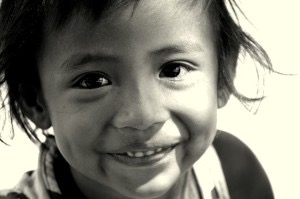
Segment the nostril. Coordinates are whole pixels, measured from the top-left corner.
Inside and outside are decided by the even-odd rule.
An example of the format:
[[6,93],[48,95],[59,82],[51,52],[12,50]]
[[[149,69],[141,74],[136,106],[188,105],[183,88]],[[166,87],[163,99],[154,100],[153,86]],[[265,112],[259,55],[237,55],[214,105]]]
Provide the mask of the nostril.
[[144,126],[126,127],[121,127],[123,128],[114,127],[118,129],[117,131],[122,134],[145,134],[152,135],[160,131],[163,126],[164,126],[165,122],[158,122],[160,123],[155,123],[149,126]]
[[116,121],[114,122],[114,126],[119,129],[124,129],[128,131],[146,131],[149,129],[155,128],[153,127],[156,126],[156,122],[155,122],[152,120],[147,120],[144,118],[133,119],[129,117],[126,117],[128,118],[122,120]]
[[134,92],[131,89],[131,92],[127,92],[119,99],[114,108],[115,112],[112,119],[112,125],[119,129],[125,128],[134,129],[140,131],[144,131],[155,126],[156,123],[164,123],[167,119],[169,115],[169,111],[164,105],[164,100],[156,93],[152,91],[147,92],[138,90]]
[[163,108],[157,108],[157,107],[154,109],[150,108],[152,109],[147,108],[142,110],[136,110],[131,112],[125,111],[119,111],[115,114],[113,119],[112,120],[112,125],[117,128],[120,129],[124,128],[133,129],[140,131],[145,131],[148,129],[154,128],[158,128],[168,120],[169,116],[168,111]]
[[139,131],[142,131],[148,133],[155,132],[159,131],[162,127],[164,125],[165,121],[163,122],[159,122],[153,123],[150,125],[146,124],[142,124],[138,126],[132,127],[135,129]]
[[129,128],[138,130],[143,131],[147,129],[153,125],[153,124],[157,123],[159,118],[157,118],[157,111],[152,108],[153,107],[137,105],[133,106],[132,104],[127,106],[126,106],[119,109],[114,116],[113,121],[113,125],[118,128]]

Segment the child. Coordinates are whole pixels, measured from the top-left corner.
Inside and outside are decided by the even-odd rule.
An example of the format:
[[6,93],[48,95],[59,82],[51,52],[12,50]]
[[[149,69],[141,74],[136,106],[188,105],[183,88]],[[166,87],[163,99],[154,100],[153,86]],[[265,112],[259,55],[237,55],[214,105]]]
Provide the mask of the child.
[[[41,1],[25,0],[2,0],[1,11],[1,43],[0,60],[1,84],[7,84],[10,111],[13,117],[17,121],[32,140],[40,145],[41,153],[37,170],[26,173],[16,187],[10,190],[2,191],[0,198],[52,198],[107,198],[169,198],[173,199],[202,198],[273,198],[269,182],[264,171],[251,151],[238,139],[227,133],[216,130],[216,109],[224,107],[231,93],[244,102],[255,100],[246,98],[235,90],[233,83],[238,56],[241,49],[245,50],[264,67],[271,69],[267,55],[260,46],[237,25],[230,16],[224,1],[218,0],[163,0],[140,1],[46,0]],[[43,129],[47,138],[43,143],[39,141],[40,135],[36,133],[36,128]],[[53,127],[54,136],[49,135],[46,130]],[[234,0],[229,0],[230,5],[235,5]]]

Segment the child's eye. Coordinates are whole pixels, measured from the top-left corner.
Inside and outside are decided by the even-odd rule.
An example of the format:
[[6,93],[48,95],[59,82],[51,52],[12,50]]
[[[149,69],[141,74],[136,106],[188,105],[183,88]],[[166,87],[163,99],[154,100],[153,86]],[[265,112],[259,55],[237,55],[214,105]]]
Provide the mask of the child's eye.
[[93,89],[106,86],[111,84],[111,83],[103,74],[94,72],[95,73],[88,73],[81,76],[77,79],[75,81],[74,87],[80,88],[83,89]]
[[160,72],[159,77],[163,78],[167,78],[174,81],[181,80],[182,80],[185,75],[192,69],[191,66],[188,65],[184,63],[178,62],[172,62],[170,63],[164,64]]

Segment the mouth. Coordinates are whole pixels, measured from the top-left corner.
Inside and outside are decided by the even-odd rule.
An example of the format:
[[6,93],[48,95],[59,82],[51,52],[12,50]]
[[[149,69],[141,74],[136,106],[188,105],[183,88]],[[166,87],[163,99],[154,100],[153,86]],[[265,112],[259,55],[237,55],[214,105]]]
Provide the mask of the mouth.
[[143,166],[152,165],[158,162],[166,157],[170,152],[174,150],[174,148],[178,145],[171,145],[173,146],[163,147],[159,147],[157,148],[140,150],[128,151],[120,153],[108,153],[108,155],[109,155],[119,162],[131,166]]

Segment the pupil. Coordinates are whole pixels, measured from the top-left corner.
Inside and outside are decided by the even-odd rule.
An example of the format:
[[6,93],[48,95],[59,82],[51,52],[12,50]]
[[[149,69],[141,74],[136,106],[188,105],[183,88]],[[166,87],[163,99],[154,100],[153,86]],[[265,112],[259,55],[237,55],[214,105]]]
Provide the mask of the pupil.
[[180,67],[175,66],[177,67],[172,66],[174,67],[170,66],[172,67],[165,67],[164,71],[164,75],[167,77],[177,77],[180,73]]
[[86,80],[84,80],[83,84],[85,84],[85,86],[90,87],[97,87],[101,86],[103,81],[101,81],[103,80],[96,75],[92,75],[94,76],[87,77]]

